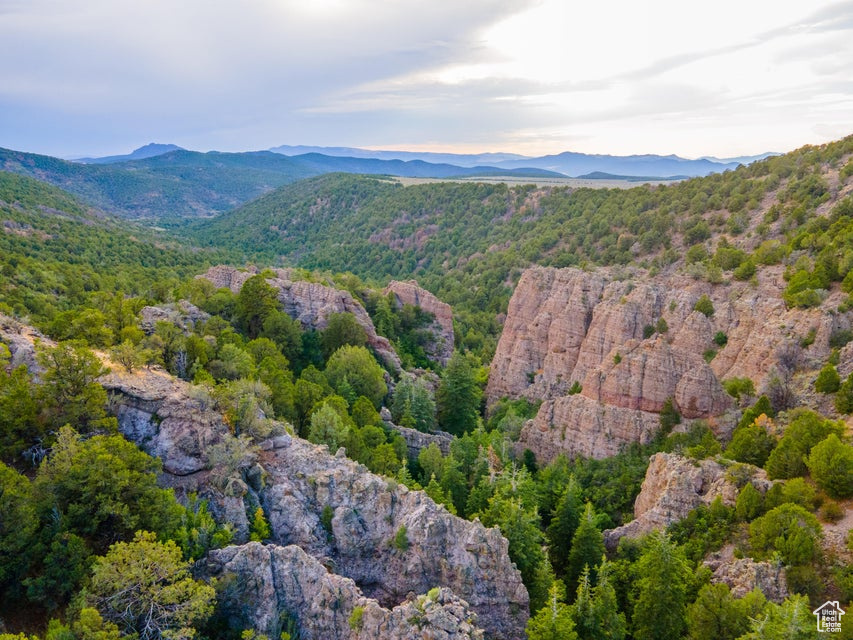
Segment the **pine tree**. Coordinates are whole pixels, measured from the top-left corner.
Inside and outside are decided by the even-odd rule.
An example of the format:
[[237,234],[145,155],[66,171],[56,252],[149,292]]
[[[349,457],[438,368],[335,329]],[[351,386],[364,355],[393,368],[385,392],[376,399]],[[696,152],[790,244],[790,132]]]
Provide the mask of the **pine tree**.
[[451,357],[436,395],[439,422],[442,428],[455,435],[461,435],[476,428],[482,392],[476,380],[475,372],[467,356],[457,351]]
[[562,576],[566,574],[571,543],[580,521],[582,507],[581,490],[573,475],[569,481],[563,494],[558,503],[546,532],[546,536],[549,544],[549,556],[553,567],[558,576]]
[[685,627],[685,608],[687,600],[687,585],[691,572],[683,552],[666,534],[656,533],[649,537],[647,546],[637,562],[637,573],[639,577],[635,583],[634,626],[634,639],[639,640],[656,640],[681,637]]
[[250,541],[261,542],[270,538],[271,536],[271,529],[265,517],[264,512],[262,507],[258,506],[254,513],[253,519],[250,528]]
[[592,610],[594,619],[596,624],[595,635],[589,637],[598,640],[624,640],[627,630],[625,615],[618,610],[618,604],[616,592],[610,580],[610,574],[612,570],[612,564],[603,556],[598,567],[598,575],[597,584],[593,590]]
[[558,582],[554,582],[548,592],[547,604],[536,613],[528,622],[526,630],[528,640],[578,640],[578,635],[575,630],[570,607],[561,601],[562,597],[561,590]]
[[603,535],[595,521],[595,513],[591,503],[587,503],[578,527],[573,537],[567,565],[566,580],[567,588],[576,590],[580,578],[584,571],[584,567],[589,567],[591,580],[595,581],[597,573],[597,566],[605,552]]

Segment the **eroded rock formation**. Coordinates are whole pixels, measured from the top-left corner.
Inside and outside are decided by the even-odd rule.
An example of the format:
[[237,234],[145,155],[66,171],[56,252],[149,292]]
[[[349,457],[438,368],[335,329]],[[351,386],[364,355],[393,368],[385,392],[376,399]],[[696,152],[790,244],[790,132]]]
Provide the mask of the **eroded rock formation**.
[[[819,309],[787,309],[780,297],[785,285],[780,266],[761,269],[755,283],[710,284],[681,275],[646,277],[639,283],[606,269],[595,271],[533,267],[524,272],[510,302],[505,325],[491,367],[486,399],[490,404],[505,396],[543,400],[539,416],[523,429],[520,448],[529,448],[545,463],[561,452],[597,457],[612,455],[622,444],[647,440],[649,424],[670,397],[677,411],[687,419],[710,418],[712,427],[723,432],[733,420],[721,417],[735,407],[719,381],[731,377],[750,377],[759,390],[793,352],[800,367],[808,367],[823,362],[829,354],[829,338],[833,331],[850,326],[850,314],[833,313],[841,299],[835,293]],[[711,300],[714,311],[709,317],[694,308],[703,294]],[[566,396],[571,388],[603,408],[598,412],[577,396]],[[798,346],[801,340],[812,332],[814,339],[806,351]],[[597,432],[608,428],[616,439],[612,443]]]
[[391,609],[382,607],[375,599],[367,598],[353,580],[331,573],[317,560],[295,545],[283,546],[250,543],[243,546],[234,546],[211,552],[200,568],[203,575],[220,579],[228,584],[222,604],[230,625],[235,629],[253,628],[272,637],[279,637],[283,612],[297,623],[303,640],[313,640],[371,638],[387,640],[414,640],[424,638],[439,640],[474,640],[483,638],[483,633],[476,625],[477,617],[464,602],[447,589],[437,589],[419,597],[408,599]]
[[723,552],[713,554],[703,563],[713,571],[711,579],[712,583],[725,583],[730,587],[733,597],[740,598],[757,588],[762,592],[767,599],[773,602],[780,603],[788,597],[786,572],[783,565],[769,562],[759,562],[749,558],[734,558],[731,552],[731,547],[727,547]]
[[[327,325],[329,315],[335,313],[351,313],[365,330],[369,344],[386,365],[396,370],[400,370],[400,361],[390,342],[384,337],[377,334],[372,321],[363,306],[348,292],[318,283],[291,279],[292,271],[285,269],[272,270],[276,277],[267,278],[267,282],[278,290],[278,298],[283,310],[301,323],[304,328],[324,329]],[[217,266],[211,268],[204,274],[198,277],[207,279],[219,288],[228,288],[234,293],[238,293],[246,281],[258,272],[254,270],[244,271],[231,267]]]
[[454,339],[453,320],[451,307],[440,300],[430,292],[418,286],[415,281],[391,281],[383,293],[392,293],[395,297],[399,306],[407,304],[419,307],[424,311],[433,315],[434,320],[430,329],[436,338],[426,346],[427,356],[445,366],[449,362],[454,346]]
[[[726,506],[734,506],[738,493],[738,488],[724,466],[710,458],[699,461],[676,454],[660,452],[652,455],[640,493],[635,500],[634,511],[635,519],[620,527],[604,532],[606,546],[614,549],[622,537],[639,537],[654,530],[662,529],[686,517],[690,511],[701,505],[710,505],[718,496]],[[750,467],[752,484],[763,494],[771,484],[763,470]]]

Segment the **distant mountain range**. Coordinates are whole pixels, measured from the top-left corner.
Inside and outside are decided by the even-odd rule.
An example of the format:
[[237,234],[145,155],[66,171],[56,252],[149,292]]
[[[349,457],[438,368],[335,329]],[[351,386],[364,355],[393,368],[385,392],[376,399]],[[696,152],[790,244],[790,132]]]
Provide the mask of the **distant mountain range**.
[[378,151],[347,147],[323,147],[282,145],[269,150],[288,156],[297,156],[308,153],[319,153],[323,155],[410,161],[417,160],[433,163],[443,163],[464,167],[487,165],[501,170],[524,168],[541,169],[561,174],[568,177],[578,177],[597,172],[625,177],[636,177],[656,179],[667,179],[673,176],[693,177],[722,172],[776,154],[772,153],[723,159],[708,157],[690,160],[674,155],[663,156],[650,154],[625,156],[595,155],[571,152],[535,157],[504,153],[468,154],[436,153],[382,150]]
[[234,208],[276,188],[304,178],[330,173],[345,173],[433,178],[475,177],[554,178],[560,174],[537,168],[502,169],[490,166],[464,167],[413,160],[408,161],[328,156],[314,153],[291,157],[268,151],[233,153],[187,151],[174,145],[151,145],[141,148],[126,156],[114,156],[74,162],[51,157],[0,148],[0,170],[36,178],[67,190],[99,209],[124,217],[167,219],[211,216]]

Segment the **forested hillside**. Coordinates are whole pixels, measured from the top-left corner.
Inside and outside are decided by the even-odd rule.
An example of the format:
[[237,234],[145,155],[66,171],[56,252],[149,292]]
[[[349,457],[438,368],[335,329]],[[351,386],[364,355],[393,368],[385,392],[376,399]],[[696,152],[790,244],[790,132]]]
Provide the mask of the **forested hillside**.
[[[805,638],[815,635],[813,609],[825,601],[853,602],[853,444],[853,137],[677,185],[606,191],[443,183],[405,187],[392,180],[334,174],[294,182],[214,220],[184,226],[180,238],[115,219],[40,181],[8,173],[0,174],[0,640],[396,638],[619,640]],[[384,288],[391,278],[413,279],[451,305],[456,347],[445,363],[436,357],[436,318]]]
[[[521,269],[531,264],[551,266],[638,265],[656,272],[676,263],[703,278],[718,279],[725,273],[747,280],[761,266],[779,263],[793,252],[830,261],[822,271],[833,281],[843,279],[851,268],[848,213],[850,188],[852,137],[823,147],[808,147],[728,172],[671,185],[620,190],[517,187],[477,184],[437,184],[403,187],[392,182],[349,175],[327,175],[290,185],[215,219],[190,226],[185,234],[201,244],[238,250],[248,259],[337,272],[348,271],[374,282],[413,277],[455,308],[463,321],[462,338],[472,331],[468,348],[478,348],[484,340],[493,346],[499,327],[489,321],[504,310]],[[839,202],[833,216],[814,214]],[[805,275],[799,275],[792,286],[791,295],[801,295],[796,291]]]

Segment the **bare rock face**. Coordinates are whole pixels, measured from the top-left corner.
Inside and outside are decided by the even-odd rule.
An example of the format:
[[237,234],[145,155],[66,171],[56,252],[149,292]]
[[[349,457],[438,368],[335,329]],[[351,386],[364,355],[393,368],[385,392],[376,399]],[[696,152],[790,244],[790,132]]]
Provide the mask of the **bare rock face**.
[[409,458],[416,458],[422,449],[428,448],[434,442],[445,456],[450,453],[450,446],[453,439],[452,434],[442,431],[437,431],[430,433],[426,433],[419,430],[398,425],[393,422],[391,414],[384,406],[380,412],[381,418],[387,427],[396,431],[401,434],[407,445],[407,454]]
[[23,364],[30,373],[37,376],[43,369],[37,364],[35,342],[40,341],[52,344],[50,340],[46,339],[40,332],[7,316],[0,314],[0,341],[9,349],[11,356],[9,364],[10,369],[14,369]]
[[182,300],[178,302],[155,306],[147,306],[142,308],[140,312],[140,328],[147,334],[154,333],[157,321],[164,321],[175,325],[184,332],[191,332],[197,323],[204,322],[211,316],[188,301]]
[[[142,370],[130,374],[115,371],[101,381],[113,396],[121,432],[164,463],[163,483],[182,494],[194,491],[210,501],[212,515],[237,526],[237,540],[246,540],[248,529],[247,513],[262,504],[277,544],[296,545],[334,570],[336,579],[351,578],[365,594],[390,608],[404,601],[410,592],[422,594],[437,586],[448,587],[480,616],[481,626],[494,638],[521,638],[527,618],[528,597],[518,571],[508,558],[508,543],[497,530],[453,516],[421,492],[410,491],[343,457],[330,455],[328,449],[285,434],[262,442],[251,459],[225,487],[211,483],[209,449],[231,437],[221,417],[206,406],[205,395],[161,372]],[[403,550],[393,542],[404,526],[408,543]],[[324,511],[332,515],[329,531],[324,527]]]
[[418,286],[416,281],[391,281],[383,293],[393,293],[399,306],[407,304],[419,307],[424,311],[433,315],[434,319],[431,329],[435,339],[431,344],[427,345],[427,355],[444,366],[448,363],[452,354],[454,345],[454,336],[452,312],[451,307],[440,300],[430,292]]
[[[522,432],[521,448],[530,448],[542,462],[549,462],[557,452],[566,451],[601,458],[627,442],[643,441],[645,431],[636,427],[661,410],[666,400],[672,397],[676,410],[687,419],[712,419],[712,427],[723,427],[728,419],[716,420],[733,408],[733,402],[721,387],[720,380],[736,376],[751,378],[759,390],[793,348],[798,367],[810,368],[824,361],[829,353],[829,335],[853,323],[853,313],[835,314],[841,293],[834,293],[817,309],[786,309],[780,295],[785,286],[781,266],[761,269],[756,284],[736,282],[717,286],[678,274],[652,277],[637,271],[637,281],[611,278],[612,270],[603,269],[590,273],[579,270],[533,267],[524,272],[510,302],[505,325],[492,363],[486,392],[489,405],[504,396],[544,401],[536,421]],[[604,441],[592,431],[601,427],[601,421],[589,421],[595,414],[581,409],[582,401],[563,399],[575,382],[582,387],[581,394],[604,407],[628,410],[612,413],[608,422],[613,433],[631,437],[604,449],[595,445]],[[693,308],[703,294],[711,300],[715,311],[709,318]],[[574,439],[568,443],[548,443],[546,425],[552,434]],[[813,331],[814,342],[805,350],[798,343]],[[720,347],[715,338],[728,340]]]
[[624,442],[649,443],[659,428],[659,418],[657,414],[610,405],[606,405],[584,395],[571,395],[548,400],[541,406],[534,420],[528,422],[523,426],[518,448],[528,448],[535,452],[539,460],[552,460],[562,453],[570,457],[581,455],[588,456],[593,452],[598,457],[616,456]]
[[[465,600],[478,615],[481,625],[491,637],[510,638],[523,637],[528,598],[517,570],[508,559],[506,542],[497,529],[488,529],[450,514],[420,491],[411,491],[393,481],[372,475],[362,466],[342,457],[331,457],[325,449],[293,437],[289,446],[261,452],[260,461],[269,476],[268,485],[260,494],[276,544],[296,544],[313,556],[329,558],[335,572],[353,579],[366,595],[389,607],[401,602],[409,592],[423,593],[438,585],[446,587]],[[394,541],[404,527],[407,543],[404,550]],[[332,515],[328,531],[322,522]]]
[[[697,461],[675,454],[662,452],[652,455],[641,489],[634,506],[634,520],[618,528],[605,531],[605,545],[614,549],[622,537],[639,537],[654,530],[662,529],[686,517],[690,511],[701,505],[710,505],[718,496],[727,507],[735,505],[739,489],[727,476],[725,467],[711,459]],[[763,470],[754,469],[752,482],[763,494],[771,484]]]
[[282,614],[291,617],[297,624],[304,640],[348,639],[405,640],[432,638],[439,640],[480,640],[484,632],[476,627],[477,617],[464,602],[446,589],[436,589],[428,594],[406,601],[390,609],[382,607],[376,600],[365,597],[357,585],[350,579],[328,572],[324,566],[297,546],[281,546],[251,543],[238,547],[231,547],[211,552],[200,571],[205,577],[216,577],[233,585],[226,593],[224,608],[230,624],[236,629],[253,628],[272,637],[279,637]]
[[[276,277],[268,278],[267,282],[278,290],[278,298],[284,311],[301,323],[303,328],[324,329],[327,325],[329,315],[335,313],[352,313],[366,332],[369,344],[388,366],[396,370],[400,370],[400,361],[390,342],[384,337],[377,334],[371,319],[362,305],[348,292],[317,283],[290,279],[292,271],[283,269],[275,270]],[[232,267],[215,266],[199,277],[211,281],[216,287],[228,287],[233,293],[238,293],[245,282],[258,271],[242,271]]]
[[768,562],[758,562],[750,558],[740,558],[728,557],[724,554],[715,554],[703,563],[713,571],[711,583],[725,583],[730,587],[733,597],[740,598],[757,588],[761,591],[768,600],[777,603],[784,601],[789,596],[785,569],[783,565],[778,565]]

